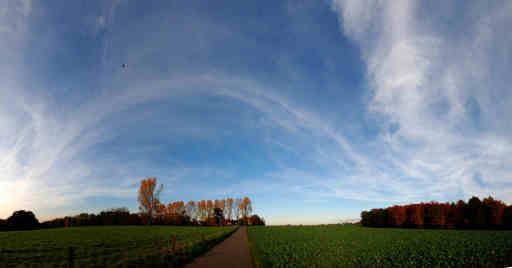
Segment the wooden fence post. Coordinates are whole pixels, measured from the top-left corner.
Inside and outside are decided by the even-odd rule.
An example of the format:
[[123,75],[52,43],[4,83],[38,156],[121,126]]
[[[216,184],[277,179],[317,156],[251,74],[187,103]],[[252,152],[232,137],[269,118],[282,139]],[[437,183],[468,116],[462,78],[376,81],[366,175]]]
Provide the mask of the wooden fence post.
[[68,263],[67,267],[69,268],[73,268],[74,266],[74,251],[73,247],[70,246],[68,249]]
[[171,248],[173,255],[176,251],[176,235],[173,235],[171,244]]

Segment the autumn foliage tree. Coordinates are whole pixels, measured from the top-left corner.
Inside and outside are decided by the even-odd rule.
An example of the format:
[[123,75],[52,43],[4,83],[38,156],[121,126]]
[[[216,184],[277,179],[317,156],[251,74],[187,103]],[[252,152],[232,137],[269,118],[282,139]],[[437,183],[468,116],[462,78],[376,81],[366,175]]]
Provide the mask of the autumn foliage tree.
[[138,196],[138,200],[140,205],[139,208],[141,212],[146,218],[148,223],[151,224],[153,220],[155,210],[157,210],[161,208],[159,203],[158,198],[163,188],[163,183],[157,188],[157,178],[148,178],[142,180],[139,189]]
[[[41,223],[42,228],[65,227],[95,225],[138,225],[142,224],[165,225],[214,225],[237,224],[264,224],[264,219],[257,217],[251,217],[252,209],[252,202],[248,197],[235,199],[231,198],[212,200],[203,200],[195,202],[191,200],[186,203],[183,201],[176,201],[165,204],[159,197],[164,185],[157,186],[157,182],[156,178],[148,178],[142,180],[138,192],[139,209],[141,213],[130,213],[127,208],[115,208],[103,211],[98,215],[85,213],[70,217],[59,218]],[[8,229],[7,221],[0,221],[0,230]],[[233,214],[237,220],[242,213],[244,220],[231,221]]]
[[444,203],[443,205],[442,203],[443,209],[443,211],[445,215],[444,219],[444,223],[443,226],[448,229],[452,229],[455,228],[456,216],[456,205],[453,203]]
[[[156,178],[143,179],[138,191],[139,195],[140,213],[130,213],[128,209],[123,207],[105,210],[98,214],[94,214],[82,213],[78,215],[70,217],[59,218],[44,222],[41,226],[43,228],[66,227],[94,225],[138,225],[142,224],[165,225],[218,225],[235,224],[264,225],[264,220],[256,215],[251,215],[252,211],[252,202],[248,197],[235,199],[230,198],[215,200],[203,200],[195,202],[191,200],[186,203],[183,201],[176,201],[166,204],[160,201],[159,195],[163,186],[157,187]],[[9,229],[6,221],[0,221],[0,230],[4,230]],[[238,220],[234,221],[230,219],[234,215]],[[241,212],[244,218],[238,219]]]
[[440,228],[444,227],[445,217],[442,205],[436,202],[432,202],[424,204],[424,223],[426,227],[435,228]]
[[207,215],[206,210],[207,212],[206,205],[206,201],[204,200],[200,200],[197,205],[198,213],[198,220],[200,221],[205,220]]
[[214,209],[222,209],[221,206],[221,200],[216,199],[215,201],[214,199]]
[[406,206],[406,219],[407,217],[406,225],[410,227],[420,227],[420,228],[424,225],[423,216],[423,204],[414,204]]
[[242,217],[247,218],[250,214],[252,211],[252,205],[251,201],[248,197],[244,197],[240,203],[239,206],[240,206],[240,210],[242,215]]
[[401,226],[405,223],[406,219],[406,207],[404,206],[394,206],[388,209],[388,224],[392,225],[393,226]]
[[212,215],[213,217],[214,207],[212,200],[207,200],[206,203],[206,218],[210,218]]
[[167,208],[168,210],[168,214],[172,216],[179,215],[184,215],[186,214],[185,205],[183,201],[177,201],[175,202],[169,203]]
[[496,200],[489,196],[482,201],[482,205],[484,208],[485,215],[484,216],[487,220],[487,224],[492,227],[495,227],[500,226],[504,224],[503,218],[503,214],[506,207],[505,203],[501,202],[503,201]]
[[381,227],[401,227],[424,228],[442,228],[446,229],[459,228],[491,228],[495,229],[512,228],[512,206],[507,207],[503,201],[496,200],[489,196],[482,201],[477,197],[471,197],[467,203],[461,200],[456,203],[443,203],[433,202],[389,207],[385,209],[373,209],[369,211],[363,211],[361,214],[361,224],[364,226]]
[[223,199],[221,201],[220,199],[220,204],[219,208],[223,211],[224,214],[226,210],[226,201],[227,200]]

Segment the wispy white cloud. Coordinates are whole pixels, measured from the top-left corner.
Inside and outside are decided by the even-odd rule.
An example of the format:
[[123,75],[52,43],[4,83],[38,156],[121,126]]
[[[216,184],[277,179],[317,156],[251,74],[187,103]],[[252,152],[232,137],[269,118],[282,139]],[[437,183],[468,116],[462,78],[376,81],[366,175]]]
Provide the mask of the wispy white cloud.
[[[172,175],[183,167],[171,167],[161,171],[146,161],[124,162],[124,158],[116,159],[114,152],[112,161],[104,163],[91,160],[88,156],[88,151],[95,148],[97,144],[114,139],[119,131],[117,126],[125,121],[135,120],[142,121],[150,118],[154,121],[162,115],[139,112],[135,114],[126,112],[135,107],[156,101],[172,100],[184,103],[192,101],[197,96],[217,96],[238,101],[260,113],[266,119],[260,127],[282,129],[305,144],[318,140],[312,145],[319,153],[324,145],[322,140],[327,138],[337,145],[334,150],[336,157],[346,155],[346,160],[363,167],[367,164],[365,158],[355,151],[343,135],[334,131],[317,116],[292,104],[287,100],[272,92],[279,91],[268,85],[263,85],[249,79],[233,78],[220,73],[209,74],[182,76],[178,78],[143,83],[139,80],[133,86],[100,94],[64,116],[54,113],[49,104],[35,98],[28,99],[24,107],[28,119],[24,125],[25,133],[9,146],[9,153],[3,155],[2,161],[5,171],[2,182],[7,188],[14,190],[3,198],[8,204],[7,209],[37,206],[52,208],[79,201],[86,198],[105,195],[116,196],[126,196],[131,191],[135,193],[134,185],[122,185],[117,187],[115,182],[105,184],[105,178],[111,177],[119,180],[137,180],[134,175],[139,174],[139,179],[149,174],[159,173],[164,182],[173,184],[172,178],[183,179],[183,175]],[[194,132],[195,126],[202,125],[199,129],[205,138],[218,135],[218,129],[208,130],[204,122],[187,121],[186,114],[180,114],[183,118],[173,123],[168,116],[165,123],[185,130],[177,136],[178,139],[189,136]],[[268,175],[267,179],[273,177],[288,189],[299,192],[300,185],[310,179],[315,180],[322,179],[302,172],[290,174],[285,171]],[[122,152],[141,152],[140,144],[135,147],[122,148]],[[258,189],[270,191],[274,189],[270,184]],[[237,186],[237,192],[241,193],[250,188]],[[199,176],[188,173],[185,177]],[[156,148],[148,148],[149,152],[154,152]],[[316,152],[309,158],[316,158]],[[295,144],[297,149],[303,146]],[[339,164],[347,165],[341,160]],[[197,173],[200,169],[192,169]],[[261,185],[267,184],[261,180]]]
[[[170,197],[178,190],[174,187],[192,178],[234,178],[236,172],[221,167],[199,166],[169,157],[164,164],[152,162],[151,157],[168,144],[177,145],[186,140],[215,142],[234,130],[222,127],[228,123],[252,133],[254,142],[268,147],[265,152],[277,167],[224,184],[197,191],[221,197],[226,194],[289,194],[302,197],[309,205],[338,198],[366,201],[401,202],[431,199],[452,199],[453,195],[492,194],[507,201],[511,166],[506,157],[512,151],[510,119],[506,116],[511,99],[506,90],[508,76],[497,80],[495,74],[511,66],[505,58],[510,41],[496,42],[502,32],[488,26],[502,26],[510,22],[510,5],[492,8],[490,17],[476,14],[478,20],[456,39],[434,25],[424,25],[418,17],[419,8],[412,2],[386,2],[334,1],[333,8],[339,15],[341,29],[360,46],[367,68],[366,76],[370,98],[365,116],[379,123],[380,132],[376,140],[367,140],[365,144],[356,143],[346,132],[351,125],[339,125],[312,105],[304,105],[282,89],[295,86],[264,80],[251,73],[238,73],[234,69],[209,67],[200,60],[187,64],[178,56],[182,51],[190,52],[186,59],[213,54],[223,39],[241,35],[201,17],[184,25],[169,23],[169,28],[146,31],[161,17],[149,16],[144,21],[128,22],[120,28],[116,23],[116,5],[109,6],[104,13],[94,17],[93,33],[101,27],[108,30],[98,57],[103,72],[97,78],[99,86],[77,85],[87,92],[71,104],[59,100],[46,82],[33,78],[31,69],[22,64],[30,8],[4,6],[0,12],[10,7],[9,20],[0,20],[0,56],[7,56],[14,65],[0,62],[0,70],[8,75],[2,77],[0,107],[0,187],[7,190],[0,198],[0,217],[6,217],[13,209],[37,207],[43,216],[72,203],[87,207],[86,200],[99,197],[135,198],[137,182],[145,176],[155,176],[165,183]],[[294,70],[294,64],[285,53],[279,66],[296,82],[304,73]],[[241,44],[249,43],[246,36],[237,36]],[[291,161],[281,158],[281,154],[291,154]],[[120,63],[128,63],[128,69],[118,69]],[[139,141],[145,138],[152,141],[152,146]],[[187,51],[189,43],[200,44]],[[177,32],[177,36],[168,37],[170,32]],[[29,84],[40,87],[36,91]]]
[[[389,154],[388,163],[398,169],[400,175],[412,181],[425,183],[418,196],[438,195],[442,198],[449,198],[458,192],[464,196],[493,194],[510,202],[510,198],[500,183],[511,178],[510,163],[506,159],[512,148],[510,136],[510,118],[506,115],[510,110],[510,93],[506,85],[509,77],[497,75],[510,68],[512,64],[505,48],[512,46],[512,40],[507,37],[506,25],[512,22],[510,3],[504,2],[494,5],[471,5],[455,8],[448,4],[436,5],[440,10],[432,10],[419,2],[403,1],[384,2],[378,1],[333,1],[333,10],[338,13],[341,30],[359,45],[367,67],[367,77],[369,88],[373,93],[367,110],[380,119],[385,129],[397,124],[396,132],[383,132],[378,140]],[[444,16],[453,18],[462,7],[470,15],[462,21],[446,21]],[[480,173],[488,187],[484,188],[473,180],[475,173]],[[475,117],[474,108],[467,104],[472,100],[479,114]],[[409,193],[412,188],[396,189],[403,194]],[[438,11],[441,18],[435,19]]]

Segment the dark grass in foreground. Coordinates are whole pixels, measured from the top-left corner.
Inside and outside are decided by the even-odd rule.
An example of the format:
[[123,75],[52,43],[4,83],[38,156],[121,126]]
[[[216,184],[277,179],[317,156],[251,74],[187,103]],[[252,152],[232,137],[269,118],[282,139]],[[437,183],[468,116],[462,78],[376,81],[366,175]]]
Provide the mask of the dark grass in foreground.
[[[74,267],[176,267],[190,261],[210,248],[236,229],[232,227],[189,227],[167,226],[97,226],[93,227],[79,227],[37,230],[31,231],[0,232],[0,267],[65,267],[68,260],[68,249],[71,245],[74,249]],[[175,253],[169,253],[169,247],[173,247],[169,239],[176,234]]]
[[440,230],[418,229],[376,228],[363,227],[356,225],[333,225],[329,226],[293,226],[271,227],[251,227],[247,229],[250,248],[254,258],[253,262],[260,267],[503,267],[512,266],[512,231],[466,230]]

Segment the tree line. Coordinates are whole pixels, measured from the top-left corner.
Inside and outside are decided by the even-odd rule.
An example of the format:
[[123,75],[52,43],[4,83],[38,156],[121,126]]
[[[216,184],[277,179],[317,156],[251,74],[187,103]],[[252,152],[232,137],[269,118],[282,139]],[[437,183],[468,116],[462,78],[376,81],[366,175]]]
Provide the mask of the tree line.
[[144,223],[149,224],[197,225],[221,225],[232,224],[255,225],[265,225],[264,220],[257,215],[251,215],[252,211],[252,203],[249,197],[239,198],[234,199],[230,197],[225,199],[195,201],[191,200],[186,203],[183,201],[177,201],[166,204],[160,201],[159,197],[164,185],[157,186],[157,182],[156,178],[142,179],[139,189],[138,195],[140,214]]
[[373,209],[369,211],[362,211],[361,216],[361,225],[373,227],[399,227],[422,228],[453,229],[512,229],[512,205],[508,206],[503,202],[495,199],[490,196],[481,200],[478,197],[474,196],[469,199],[467,203],[460,199],[457,203],[449,202],[443,203],[435,202],[410,204],[408,205],[397,205],[382,209]]
[[24,210],[15,211],[10,217],[5,220],[0,219],[0,231],[10,231],[27,230],[51,228],[78,226],[112,225],[140,225],[144,223],[139,213],[130,213],[127,208],[111,208],[113,209],[104,210],[97,214],[91,213],[82,213],[78,215],[57,218],[40,223],[33,212]]
[[166,204],[161,202],[159,197],[164,185],[157,187],[156,178],[148,178],[142,180],[138,191],[139,213],[132,213],[126,208],[114,208],[102,211],[98,214],[90,213],[83,213],[73,216],[62,217],[39,223],[33,212],[24,210],[16,211],[6,220],[0,219],[0,231],[19,230],[79,226],[112,225],[196,225],[207,226],[230,225],[265,225],[264,219],[252,213],[252,202],[249,197],[239,198],[229,198],[217,200],[188,201],[186,204],[182,201],[177,201]]

